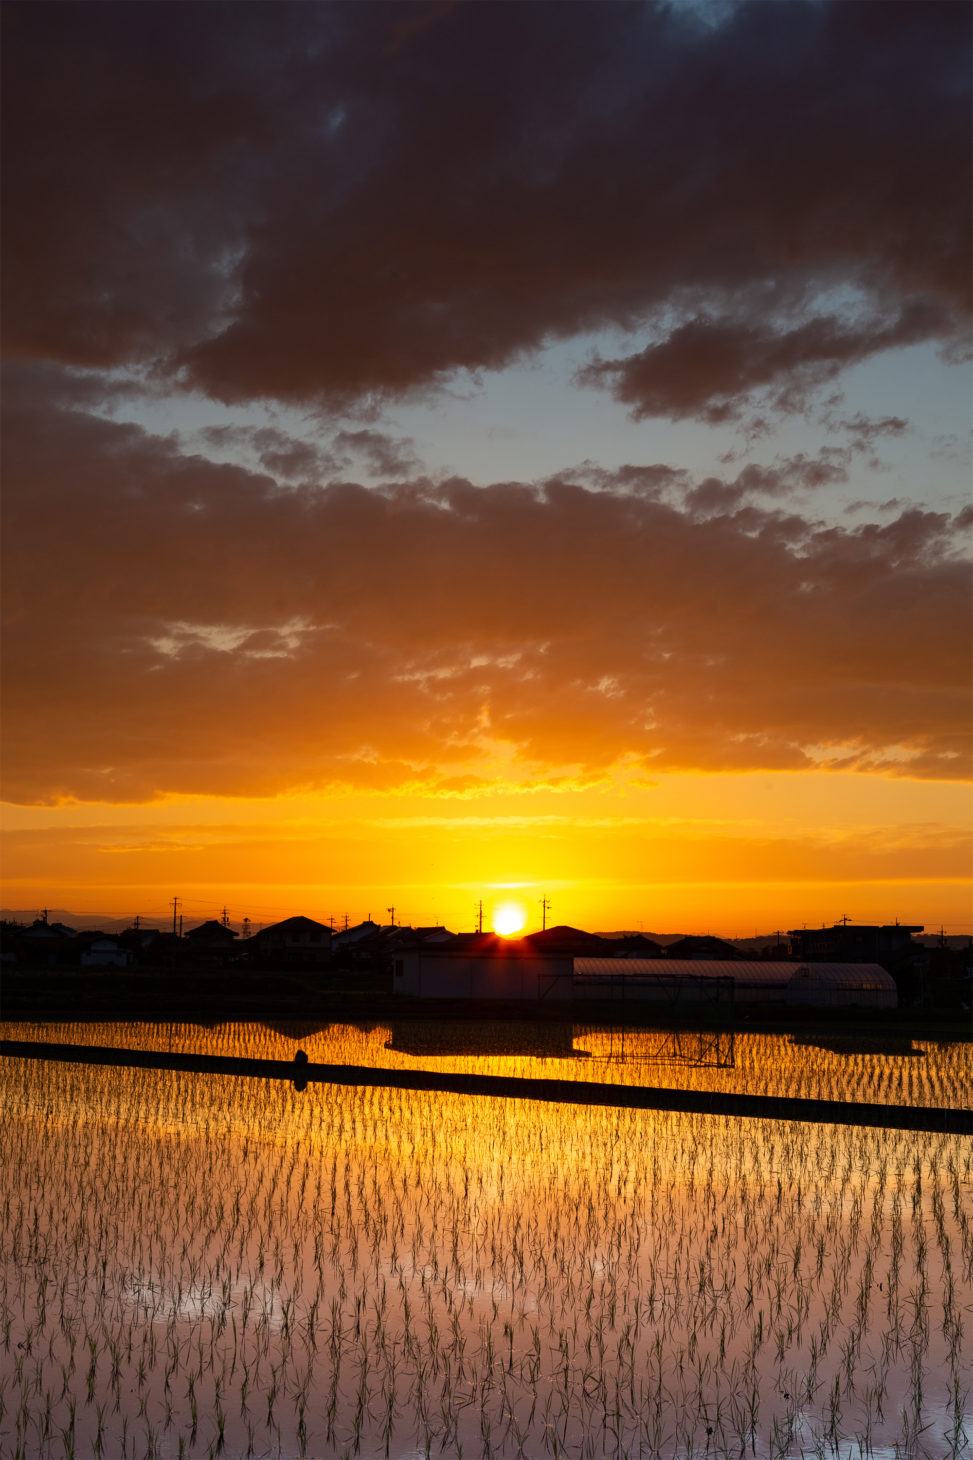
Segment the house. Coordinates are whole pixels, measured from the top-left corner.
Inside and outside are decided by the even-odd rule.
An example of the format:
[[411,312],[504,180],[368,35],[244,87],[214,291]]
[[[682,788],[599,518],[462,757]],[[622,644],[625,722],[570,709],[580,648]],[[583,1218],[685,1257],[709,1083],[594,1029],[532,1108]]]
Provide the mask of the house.
[[132,961],[132,955],[130,950],[120,945],[119,940],[113,937],[99,937],[93,940],[81,954],[80,963],[82,967],[92,968],[129,967]]
[[234,940],[238,935],[235,931],[215,919],[211,919],[196,927],[187,931],[184,936],[197,948],[226,949],[232,946]]
[[297,915],[262,929],[250,939],[250,956],[265,962],[272,961],[296,964],[316,964],[330,959],[333,932],[329,926],[302,915]]
[[656,958],[664,956],[664,950],[661,944],[643,934],[642,933],[601,934],[602,938],[608,946],[606,952],[617,958]]
[[894,971],[909,960],[915,950],[912,940],[913,934],[922,932],[925,925],[860,925],[843,921],[827,928],[788,930],[792,954],[803,961],[854,963],[878,963],[890,971]]
[[382,931],[382,926],[367,918],[361,923],[333,933],[332,938],[332,946],[335,951],[352,948],[363,940],[373,937]]
[[181,941],[184,952],[187,944],[190,951],[190,956],[198,962],[213,965],[220,965],[228,961],[234,951],[234,941],[238,936],[236,932],[215,919],[211,919],[192,929],[188,930]]
[[556,955],[567,955],[573,957],[606,955],[610,950],[608,943],[601,936],[567,925],[557,925],[547,929],[527,935],[524,941],[532,946],[539,952]]

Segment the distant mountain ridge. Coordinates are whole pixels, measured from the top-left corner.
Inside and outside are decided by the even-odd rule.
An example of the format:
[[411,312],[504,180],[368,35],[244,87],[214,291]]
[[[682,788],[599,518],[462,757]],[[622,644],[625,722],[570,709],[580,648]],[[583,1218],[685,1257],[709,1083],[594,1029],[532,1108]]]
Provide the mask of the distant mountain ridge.
[[[135,914],[125,917],[114,917],[105,915],[76,913],[63,908],[47,907],[47,920],[49,924],[59,923],[80,931],[96,930],[115,933],[124,931],[133,926]],[[0,907],[0,920],[30,925],[42,915],[42,910],[37,908],[16,910]],[[146,928],[171,929],[172,917],[171,913],[154,916],[150,914],[140,914],[140,925]]]

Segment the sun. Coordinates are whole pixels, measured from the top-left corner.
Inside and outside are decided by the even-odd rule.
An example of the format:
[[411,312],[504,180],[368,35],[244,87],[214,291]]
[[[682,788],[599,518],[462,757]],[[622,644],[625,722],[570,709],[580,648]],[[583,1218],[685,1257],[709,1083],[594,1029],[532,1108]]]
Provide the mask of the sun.
[[520,932],[526,924],[526,911],[520,904],[513,902],[505,902],[498,905],[494,911],[492,921],[494,931],[503,936],[510,936]]

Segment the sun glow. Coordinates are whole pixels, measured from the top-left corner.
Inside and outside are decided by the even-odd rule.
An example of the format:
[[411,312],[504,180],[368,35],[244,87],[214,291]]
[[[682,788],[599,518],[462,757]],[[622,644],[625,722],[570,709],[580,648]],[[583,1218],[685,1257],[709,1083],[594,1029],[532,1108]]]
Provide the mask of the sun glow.
[[521,931],[526,923],[526,912],[521,904],[514,902],[505,902],[498,905],[494,911],[492,921],[494,931],[503,936],[511,936]]

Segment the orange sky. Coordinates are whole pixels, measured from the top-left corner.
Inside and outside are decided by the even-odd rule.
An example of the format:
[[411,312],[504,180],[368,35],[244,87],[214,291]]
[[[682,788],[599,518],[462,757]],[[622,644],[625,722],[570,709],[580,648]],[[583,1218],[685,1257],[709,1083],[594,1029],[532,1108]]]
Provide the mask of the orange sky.
[[388,920],[387,908],[396,906],[396,920],[470,928],[482,897],[486,922],[501,899],[522,902],[530,925],[541,924],[540,898],[552,900],[548,920],[596,928],[695,929],[740,935],[849,916],[860,921],[896,919],[960,931],[970,926],[969,841],[954,786],[848,775],[774,773],[758,775],[664,776],[654,785],[444,798],[388,794],[326,798],[312,795],[252,801],[178,798],[139,807],[7,808],[7,904],[21,909],[56,904],[81,911],[162,919],[174,894],[191,924],[227,906],[233,919],[265,923],[299,910],[317,917]]
[[158,918],[177,895],[189,917],[384,916],[469,928],[477,903],[516,883],[533,925],[547,894],[557,923],[745,933],[842,917],[971,926],[971,689],[968,8],[822,4],[561,7],[513,6],[8,6],[5,41],[3,507],[3,904]]

